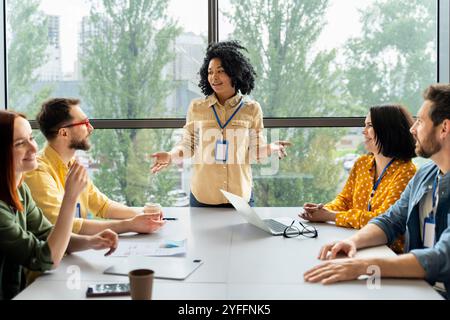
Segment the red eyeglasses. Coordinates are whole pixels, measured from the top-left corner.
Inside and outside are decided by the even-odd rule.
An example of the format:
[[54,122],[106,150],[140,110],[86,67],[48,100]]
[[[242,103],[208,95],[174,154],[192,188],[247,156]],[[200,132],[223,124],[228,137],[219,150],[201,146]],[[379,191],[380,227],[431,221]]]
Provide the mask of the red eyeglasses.
[[88,117],[87,119],[86,119],[81,122],[79,122],[71,124],[64,126],[60,127],[63,128],[67,128],[81,125],[85,125],[88,129],[90,125],[90,121]]

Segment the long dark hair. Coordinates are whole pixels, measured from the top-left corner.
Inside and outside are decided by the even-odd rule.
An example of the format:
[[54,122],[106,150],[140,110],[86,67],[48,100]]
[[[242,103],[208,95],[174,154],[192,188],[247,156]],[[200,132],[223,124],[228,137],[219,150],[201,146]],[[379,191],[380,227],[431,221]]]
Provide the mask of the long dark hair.
[[14,126],[15,120],[19,117],[26,119],[25,115],[12,111],[0,110],[0,188],[0,200],[4,202],[19,211],[23,211],[23,206],[19,199],[16,185],[13,152]]
[[384,105],[380,106],[374,106],[370,108],[370,115],[372,124],[376,137],[375,141],[379,151],[383,156],[393,158],[404,160],[409,160],[415,157],[415,142],[414,138],[410,132],[410,129],[414,121],[412,115],[408,112],[406,108],[400,105]]

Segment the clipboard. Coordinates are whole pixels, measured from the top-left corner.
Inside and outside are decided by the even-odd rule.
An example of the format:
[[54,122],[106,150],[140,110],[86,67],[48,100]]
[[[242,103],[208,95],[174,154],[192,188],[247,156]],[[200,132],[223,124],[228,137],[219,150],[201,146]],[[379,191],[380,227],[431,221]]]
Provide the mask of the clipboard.
[[201,259],[184,258],[164,257],[153,257],[135,256],[133,257],[129,257],[122,261],[107,268],[103,273],[106,274],[119,275],[128,276],[129,271],[136,269],[140,269],[144,268],[154,270],[154,278],[167,279],[184,280],[204,263]]

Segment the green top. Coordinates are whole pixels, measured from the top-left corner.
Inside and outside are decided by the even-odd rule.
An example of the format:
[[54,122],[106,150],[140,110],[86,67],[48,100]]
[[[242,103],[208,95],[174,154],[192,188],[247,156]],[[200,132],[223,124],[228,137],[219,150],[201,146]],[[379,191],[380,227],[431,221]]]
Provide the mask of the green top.
[[11,299],[21,291],[26,286],[24,268],[34,271],[43,271],[51,269],[53,264],[50,249],[46,240],[53,226],[45,217],[40,209],[35,205],[28,187],[24,182],[18,189],[20,199],[24,208],[24,212],[20,212],[12,208],[4,202],[0,200],[0,300]]

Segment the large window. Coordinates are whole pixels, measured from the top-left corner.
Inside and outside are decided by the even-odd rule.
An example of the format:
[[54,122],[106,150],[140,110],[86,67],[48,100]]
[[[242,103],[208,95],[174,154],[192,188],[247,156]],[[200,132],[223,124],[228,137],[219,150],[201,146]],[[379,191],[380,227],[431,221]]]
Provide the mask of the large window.
[[183,117],[190,100],[201,95],[198,86],[197,74],[207,42],[207,7],[204,0],[154,0],[150,1],[72,0],[7,0],[7,7],[8,105],[33,117],[42,100],[51,96],[70,96],[82,99],[84,109],[91,118],[115,119]]
[[264,0],[220,0],[220,39],[236,39],[248,47],[249,53],[259,76],[254,96],[262,105],[267,117],[306,117],[365,116],[369,106],[388,103],[403,103],[415,114],[421,103],[421,92],[426,86],[437,81],[437,9],[435,0],[360,0],[350,1],[334,0],[286,1]]
[[148,155],[156,151],[170,149],[179,138],[188,105],[191,100],[202,95],[198,86],[198,74],[207,42],[236,39],[245,46],[258,75],[252,97],[262,105],[269,140],[288,139],[295,143],[286,159],[253,166],[255,199],[258,206],[297,206],[306,201],[325,202],[331,200],[341,188],[356,157],[365,152],[361,143],[361,126],[370,106],[389,103],[403,103],[414,115],[422,102],[421,93],[429,84],[448,79],[448,39],[449,9],[447,0],[160,0],[7,0],[6,5],[5,53],[7,65],[2,67],[7,73],[6,102],[8,108],[24,112],[33,119],[41,103],[50,96],[80,97],[84,109],[97,127],[93,137],[93,150],[81,156],[97,186],[110,197],[130,205],[140,205],[146,201],[158,201],[165,205],[187,205],[191,172],[189,161],[154,176],[149,173],[150,162]]
[[[296,146],[289,151],[289,157],[281,161],[275,156],[267,159],[260,164],[253,166],[254,195],[257,206],[300,206],[306,201],[325,202],[333,198],[342,187],[357,156],[363,149],[361,128],[344,128],[337,130],[333,128],[279,128],[267,130],[267,140],[290,139]],[[181,164],[172,166],[156,175],[150,173],[151,162],[148,155],[161,150],[168,150],[179,138],[182,133],[180,129],[106,129],[94,131],[91,139],[93,143],[92,152],[82,152],[77,156],[87,168],[97,187],[117,201],[137,206],[148,201],[156,201],[165,206],[187,206],[191,176],[191,161],[187,160]],[[41,145],[43,140],[40,136],[38,140]]]
[[[255,206],[299,206],[306,202],[329,202],[340,192],[357,157],[364,152],[362,128],[280,128],[267,130],[267,137],[269,141],[280,139],[288,139],[296,145],[289,152],[289,157],[280,161],[274,156],[253,167]],[[158,202],[165,206],[187,206],[189,202],[191,171],[191,161],[187,160],[181,164],[172,166],[156,175],[150,173],[151,162],[148,155],[157,151],[169,149],[181,137],[182,129],[105,129],[95,131],[92,137],[93,147],[89,152],[78,152],[77,158],[87,169],[96,186],[114,200],[136,206],[146,202]],[[35,135],[40,148],[46,141],[37,129]],[[114,143],[128,136],[135,136],[133,142]],[[427,160],[415,157],[414,161],[419,167]]]

